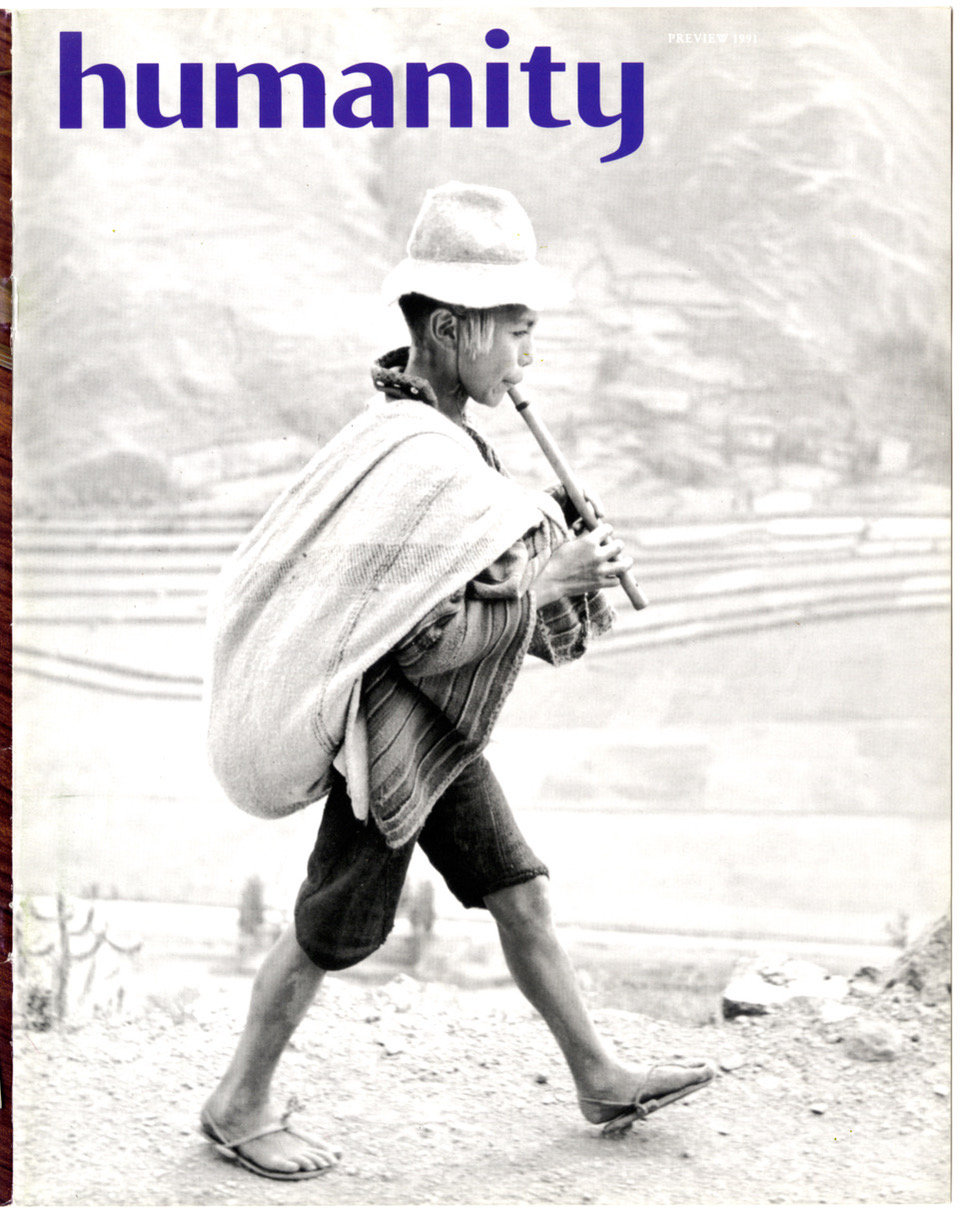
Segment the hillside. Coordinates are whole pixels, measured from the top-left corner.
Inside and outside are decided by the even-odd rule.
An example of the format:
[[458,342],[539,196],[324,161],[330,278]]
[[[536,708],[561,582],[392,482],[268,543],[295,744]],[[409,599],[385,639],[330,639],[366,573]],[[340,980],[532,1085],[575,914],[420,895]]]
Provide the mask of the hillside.
[[[709,49],[669,41],[676,21],[671,10],[524,10],[510,13],[511,55],[550,44],[557,59],[646,62],[646,135],[636,154],[602,166],[597,158],[613,134],[575,124],[546,131],[521,120],[522,74],[515,70],[514,121],[510,129],[405,129],[257,130],[250,107],[236,132],[125,130],[122,157],[101,130],[35,131],[19,145],[17,491],[24,508],[48,511],[221,501],[217,486],[233,478],[260,504],[257,474],[277,469],[277,443],[289,444],[288,467],[352,415],[368,392],[367,362],[400,335],[375,298],[384,272],[399,256],[425,186],[451,178],[481,178],[514,190],[530,211],[549,262],[572,277],[579,293],[571,310],[544,319],[540,362],[527,380],[577,457],[594,447],[618,454],[611,481],[626,508],[630,485],[643,484],[654,517],[687,512],[684,494],[697,496],[701,514],[748,510],[755,497],[773,489],[806,492],[808,505],[841,485],[867,493],[876,484],[946,483],[949,422],[949,43],[937,10],[723,10],[730,21],[751,26],[753,40]],[[482,41],[490,16],[439,11],[430,23],[390,10],[297,11],[255,30],[229,10],[179,13],[176,27],[155,17],[100,13],[88,52],[141,58],[144,45],[164,64],[183,58],[347,63],[356,58],[444,60],[454,47],[478,80],[490,54]],[[37,13],[20,20],[21,53],[39,48],[54,17]],[[572,61],[556,81],[556,112],[574,106]],[[51,80],[38,72],[22,86],[52,111]],[[714,27],[717,16],[691,9],[689,21]]]

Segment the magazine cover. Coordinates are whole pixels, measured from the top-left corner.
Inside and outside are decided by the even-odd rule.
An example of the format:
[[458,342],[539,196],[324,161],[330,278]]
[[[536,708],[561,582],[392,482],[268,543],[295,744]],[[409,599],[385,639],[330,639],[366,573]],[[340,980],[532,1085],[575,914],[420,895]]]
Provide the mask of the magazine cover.
[[951,11],[945,8],[510,8],[30,9],[13,13],[14,397],[14,1066],[14,1200],[22,1206],[460,1205],[942,1203],[950,1197],[949,647]]

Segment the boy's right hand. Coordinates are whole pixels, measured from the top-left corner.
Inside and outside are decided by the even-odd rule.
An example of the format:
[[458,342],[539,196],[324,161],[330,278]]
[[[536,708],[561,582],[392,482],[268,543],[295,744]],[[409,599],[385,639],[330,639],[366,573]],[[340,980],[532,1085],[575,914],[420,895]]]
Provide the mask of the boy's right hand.
[[568,541],[555,551],[534,584],[538,606],[544,606],[565,596],[573,596],[615,586],[621,573],[629,569],[633,562],[631,558],[623,555],[624,543],[613,536],[613,527],[603,522],[595,530]]

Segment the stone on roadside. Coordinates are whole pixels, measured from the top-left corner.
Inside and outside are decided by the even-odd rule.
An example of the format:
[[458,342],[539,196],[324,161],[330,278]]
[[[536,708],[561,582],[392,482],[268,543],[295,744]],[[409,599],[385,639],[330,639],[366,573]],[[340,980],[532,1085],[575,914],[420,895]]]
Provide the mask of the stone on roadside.
[[752,960],[741,961],[724,991],[722,999],[722,1012],[725,1019],[766,1014],[794,999],[804,998],[820,1002],[830,1000],[835,1002],[844,998],[848,988],[846,979],[832,976],[823,968],[808,962],[792,960],[785,956],[770,956]]
[[865,1061],[893,1061],[902,1049],[902,1035],[889,1025],[879,1020],[864,1019],[849,1027],[844,1038],[844,1051],[849,1058]]
[[922,1003],[929,1005],[941,1005],[949,1002],[952,988],[951,968],[952,958],[952,932],[950,915],[946,915],[937,922],[912,943],[893,965],[881,976],[880,981],[887,990],[907,987],[920,996]]

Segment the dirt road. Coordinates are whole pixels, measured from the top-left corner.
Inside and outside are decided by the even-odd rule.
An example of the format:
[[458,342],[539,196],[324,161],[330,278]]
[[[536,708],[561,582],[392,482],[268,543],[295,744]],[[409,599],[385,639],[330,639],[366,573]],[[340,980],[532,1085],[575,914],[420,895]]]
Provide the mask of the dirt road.
[[[338,1167],[320,1179],[293,1185],[260,1179],[221,1159],[197,1132],[197,1110],[230,1054],[245,1008],[211,988],[191,1002],[159,1000],[136,1019],[95,1020],[68,1032],[16,1032],[15,1195],[19,1204],[60,1206],[457,1205],[936,1203],[949,1200],[949,1005],[902,981],[888,990],[868,985],[832,1007],[798,1002],[774,1014],[683,1028],[624,1011],[595,1010],[603,1034],[634,1062],[681,1053],[712,1056],[725,1068],[715,1084],[689,1101],[663,1110],[619,1140],[604,1140],[579,1117],[565,1069],[545,1028],[514,991],[470,992],[402,977],[375,988],[330,979],[284,1061],[279,1078],[279,1097],[301,1102],[300,1123],[337,1144],[344,1154]],[[864,1060],[864,1040],[872,1043],[887,1060]]]

